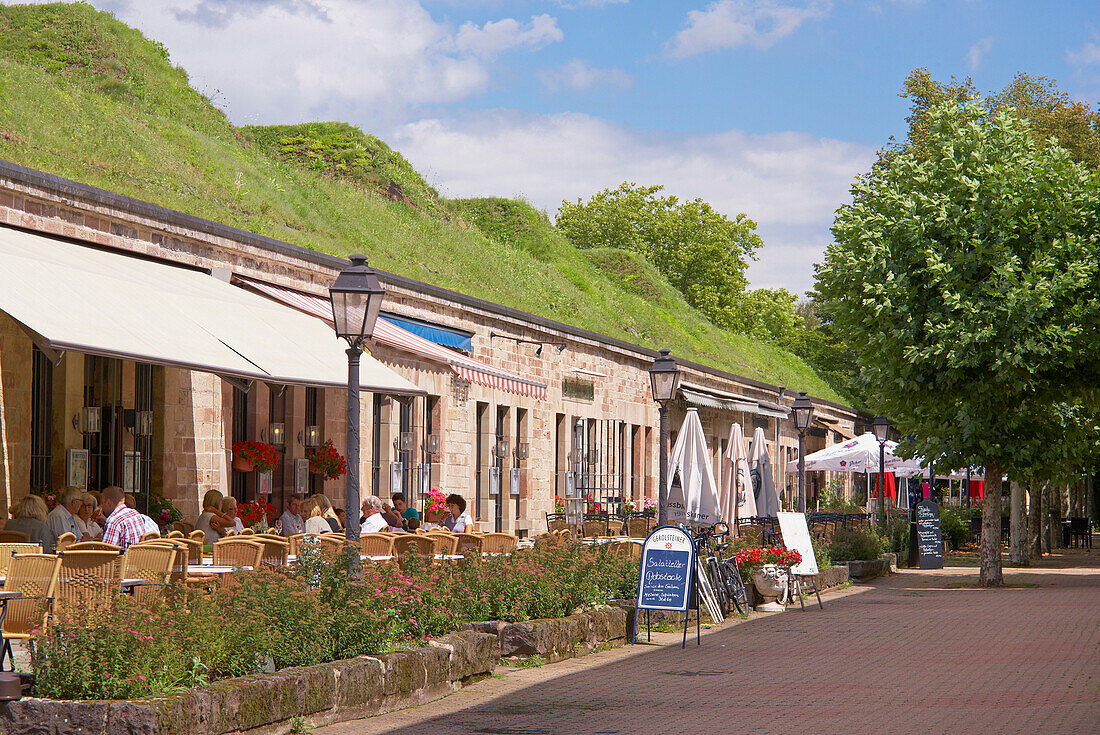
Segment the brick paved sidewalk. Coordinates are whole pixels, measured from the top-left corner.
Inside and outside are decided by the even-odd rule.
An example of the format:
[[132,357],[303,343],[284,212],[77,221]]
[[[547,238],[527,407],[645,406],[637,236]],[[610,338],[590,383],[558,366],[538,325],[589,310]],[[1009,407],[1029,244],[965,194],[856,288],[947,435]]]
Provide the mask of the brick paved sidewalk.
[[423,707],[314,730],[317,735],[389,733],[557,735],[631,733],[1051,733],[1088,735],[1100,732],[1100,568],[1007,571],[1008,589],[978,590],[973,569],[949,569],[942,573],[909,571],[826,599],[825,610],[791,611],[712,631],[699,646],[629,647],[533,670],[514,671]]

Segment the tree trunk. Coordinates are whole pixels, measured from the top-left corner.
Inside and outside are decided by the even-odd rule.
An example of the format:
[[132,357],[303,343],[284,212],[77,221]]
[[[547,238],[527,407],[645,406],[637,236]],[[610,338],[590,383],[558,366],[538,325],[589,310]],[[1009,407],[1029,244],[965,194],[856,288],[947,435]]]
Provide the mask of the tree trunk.
[[1043,552],[1050,553],[1057,548],[1053,534],[1051,521],[1053,512],[1052,507],[1054,502],[1055,492],[1053,483],[1048,483],[1043,492]]
[[979,554],[980,565],[979,574],[979,585],[988,587],[1000,586],[1003,581],[1001,558],[1001,501],[1002,471],[998,463],[987,461],[985,465],[985,495],[982,512],[982,529]]
[[1026,510],[1025,487],[1013,480],[1010,484],[1010,532],[1009,555],[1011,565],[1019,567],[1029,565],[1027,520]]
[[1042,520],[1042,504],[1041,500],[1042,488],[1033,481],[1028,486],[1029,515],[1028,522],[1030,556],[1035,559],[1040,559],[1042,555],[1042,542],[1041,538]]

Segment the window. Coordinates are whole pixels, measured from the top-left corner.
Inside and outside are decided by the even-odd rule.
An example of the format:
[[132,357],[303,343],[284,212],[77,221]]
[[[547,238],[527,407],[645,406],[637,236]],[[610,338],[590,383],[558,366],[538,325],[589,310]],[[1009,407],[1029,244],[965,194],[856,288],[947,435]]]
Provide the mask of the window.
[[382,443],[382,425],[384,396],[374,393],[372,412],[372,466],[371,481],[372,495],[383,497],[380,493],[381,483]]
[[[305,387],[305,395],[303,437],[304,437],[305,427],[320,426],[319,418],[320,412],[319,408],[320,392],[316,387]],[[324,478],[320,475],[315,473],[309,473],[308,487],[310,494],[323,493]]]
[[155,366],[144,363],[135,363],[135,381],[134,448],[138,455],[139,461],[135,469],[136,475],[135,481],[138,488],[142,493],[148,493],[152,487],[153,449],[153,432],[143,435],[139,429],[140,417],[143,412],[153,413],[154,409],[154,383],[156,372]]
[[45,488],[51,486],[52,452],[52,413],[53,367],[46,355],[36,346],[32,346],[32,353],[31,448],[30,488]]
[[[286,454],[285,450],[286,432],[286,407],[288,391],[286,386],[269,386],[269,410],[268,425],[263,433],[267,442],[276,448],[278,455],[278,462],[272,472],[270,494],[276,507],[283,507],[287,499],[285,483],[286,474]],[[270,427],[272,423],[282,423],[284,428],[282,445],[273,445]]]
[[85,354],[84,389],[84,407],[101,407],[100,430],[97,434],[84,434],[84,448],[89,451],[88,488],[100,491],[111,485],[123,486],[122,434],[123,430],[122,411],[122,362],[116,359]]
[[[249,417],[248,405],[249,393],[233,385],[232,400],[232,422],[231,431],[233,444],[242,441],[247,441],[249,433],[248,421]],[[249,473],[233,470],[231,481],[231,494],[240,502],[244,502],[247,497],[247,484]]]

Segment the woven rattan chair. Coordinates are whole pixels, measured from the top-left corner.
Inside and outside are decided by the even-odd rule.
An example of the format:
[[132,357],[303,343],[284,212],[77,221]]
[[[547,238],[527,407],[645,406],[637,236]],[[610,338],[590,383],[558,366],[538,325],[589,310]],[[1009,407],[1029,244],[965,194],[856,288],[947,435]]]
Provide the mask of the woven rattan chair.
[[305,534],[293,534],[285,538],[288,544],[288,553],[296,557],[298,556]]
[[[55,545],[55,549],[58,551],[63,551],[77,541],[76,535],[70,532],[66,532],[59,536]],[[2,532],[0,532],[0,536],[2,536]],[[29,541],[29,537],[25,540]]]
[[177,531],[186,536],[194,530],[194,526],[186,521],[180,521],[172,522],[171,527],[173,531]]
[[256,534],[246,539],[256,541],[264,546],[264,552],[262,558],[262,564],[271,567],[281,567],[286,565],[290,544],[286,539],[279,537],[262,534]]
[[179,530],[171,530],[166,536],[165,538],[173,539],[174,538],[184,538],[185,534]]
[[256,534],[255,530],[251,528],[243,528],[238,535],[245,536],[257,535]]
[[6,658],[9,662],[9,670],[14,670],[14,660],[10,640],[29,640],[33,631],[45,628],[53,597],[56,593],[60,560],[57,556],[41,554],[18,554],[10,559],[3,590],[18,592],[22,597],[8,600],[2,626],[3,648],[0,654],[0,671]]
[[481,550],[484,553],[501,554],[508,554],[514,551],[518,543],[518,538],[512,535],[503,533],[490,533],[485,536],[482,541]]
[[0,543],[0,576],[6,576],[12,555],[16,553],[21,554],[42,554],[43,551],[40,545],[36,543]]
[[176,545],[141,543],[129,546],[123,556],[123,579],[144,579],[148,584],[135,587],[134,598],[145,601],[151,601],[162,595],[166,584],[170,581],[177,554],[186,554],[185,550],[177,550]]
[[173,560],[169,580],[170,584],[182,584],[186,582],[188,575],[188,561],[190,550],[190,546],[184,538],[171,538],[155,539],[145,543],[131,546],[159,546],[173,548],[178,551]]
[[456,555],[459,540],[457,535],[446,533],[434,533],[427,536],[433,541],[433,554],[444,555]]
[[222,566],[259,568],[262,562],[264,551],[264,544],[238,537],[218,541],[213,544],[213,564]]
[[649,518],[642,516],[636,516],[627,518],[626,525],[626,535],[632,538],[645,538],[649,532]]
[[206,543],[205,533],[200,530],[194,530],[188,533],[188,538],[198,541],[202,544]]
[[360,541],[360,553],[366,556],[393,556],[394,536],[390,534],[378,533],[369,533],[361,536]]
[[139,538],[139,542],[142,541],[146,541],[162,537],[159,532],[150,531],[145,533]]
[[432,539],[415,534],[401,534],[399,537],[394,539],[392,543],[392,554],[399,557],[409,552],[414,550],[423,557],[430,559],[434,557],[434,549],[435,545]]
[[582,534],[584,538],[594,538],[608,535],[608,522],[604,519],[592,519],[583,521],[582,528]]
[[[15,531],[0,530],[0,543],[30,543],[30,535],[26,533]],[[75,536],[72,537],[75,541]]]
[[89,605],[109,603],[113,594],[119,592],[122,575],[122,557],[118,550],[73,549],[60,553],[60,566],[57,591],[57,599],[60,604],[80,604]]
[[482,549],[483,537],[474,534],[460,533],[455,535],[458,539],[456,549],[456,554],[464,554],[471,552],[480,555]]
[[118,546],[100,541],[87,541],[70,544],[65,550],[70,551],[111,551],[117,554],[122,553],[122,548]]
[[338,553],[344,550],[347,545],[347,539],[344,534],[328,533],[315,537],[316,541],[325,552]]

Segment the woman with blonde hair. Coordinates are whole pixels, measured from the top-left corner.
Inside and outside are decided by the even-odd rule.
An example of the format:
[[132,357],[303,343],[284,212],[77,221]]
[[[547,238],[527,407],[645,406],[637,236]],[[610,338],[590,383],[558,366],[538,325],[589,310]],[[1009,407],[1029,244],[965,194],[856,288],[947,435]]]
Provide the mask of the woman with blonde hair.
[[329,499],[324,494],[317,494],[313,496],[316,500],[318,506],[322,508],[322,516],[329,525],[331,532],[339,533],[344,529]]
[[225,532],[228,525],[222,515],[221,508],[223,497],[219,491],[214,488],[205,493],[202,504],[203,508],[202,512],[198,517],[195,524],[195,528],[204,532],[206,543],[213,543],[219,540]]
[[56,544],[57,537],[47,524],[48,508],[42,498],[31,493],[25,497],[13,507],[13,520],[8,520],[3,529],[28,534],[31,543],[39,543],[45,553],[52,553]]

